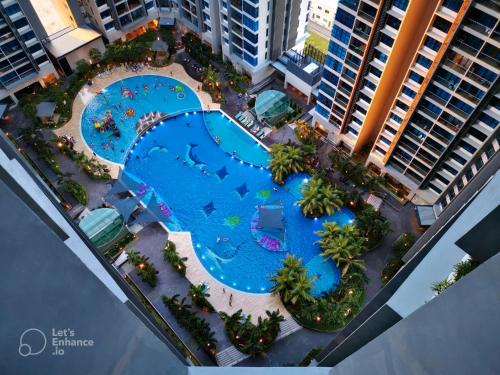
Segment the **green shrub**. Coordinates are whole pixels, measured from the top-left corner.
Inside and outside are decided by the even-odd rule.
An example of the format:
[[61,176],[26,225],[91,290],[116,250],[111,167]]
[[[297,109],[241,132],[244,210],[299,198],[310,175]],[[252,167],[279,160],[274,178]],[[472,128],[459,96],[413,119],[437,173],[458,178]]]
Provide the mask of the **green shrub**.
[[165,248],[161,251],[163,252],[164,260],[172,265],[177,272],[182,276],[186,276],[186,266],[185,261],[188,259],[185,257],[180,257],[176,250],[176,244],[171,241],[167,241]]
[[105,256],[109,259],[114,258],[118,253],[124,249],[126,245],[133,241],[136,237],[135,235],[129,232],[105,252]]
[[133,264],[136,268],[138,276],[141,277],[142,281],[148,283],[151,287],[155,287],[157,284],[157,276],[158,272],[152,263],[149,262],[149,258],[142,255],[135,250],[132,249],[127,251],[128,261]]
[[415,241],[415,237],[413,233],[409,232],[403,234],[394,242],[393,247],[393,254],[384,268],[382,272],[382,282],[384,286],[399,270],[404,264],[402,258],[411,247]]
[[186,298],[183,298],[180,302],[178,299],[179,295],[175,295],[170,298],[166,296],[162,296],[162,301],[179,323],[182,326],[190,332],[192,336],[199,346],[202,349],[213,358],[215,358],[217,341],[214,337],[216,333],[211,330],[210,325],[205,319],[199,317],[191,310],[191,306],[185,303]]
[[75,181],[70,179],[63,179],[65,180],[61,181],[59,185],[66,191],[74,197],[80,204],[85,205],[86,205],[88,201],[87,192],[85,188],[82,185]]
[[232,315],[227,315],[225,312],[220,314],[225,323],[225,330],[232,344],[241,352],[249,355],[254,356],[267,351],[277,337],[280,330],[280,322],[284,321],[284,317],[280,314],[278,310],[272,312],[266,311],[267,318],[263,319],[259,317],[257,325],[252,323],[250,315],[243,317],[241,309]]
[[189,289],[188,294],[194,304],[204,312],[214,312],[215,310],[214,308],[208,300],[207,297],[211,297],[207,292],[207,287],[205,284],[195,285],[191,284]]

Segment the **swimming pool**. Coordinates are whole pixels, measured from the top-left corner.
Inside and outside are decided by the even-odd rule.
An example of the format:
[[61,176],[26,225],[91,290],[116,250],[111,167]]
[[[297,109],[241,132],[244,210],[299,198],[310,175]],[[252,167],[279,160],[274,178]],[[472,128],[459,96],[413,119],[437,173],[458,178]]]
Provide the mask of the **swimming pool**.
[[[191,232],[196,255],[209,273],[224,284],[242,291],[254,293],[267,293],[271,285],[269,278],[281,265],[279,261],[291,253],[302,259],[310,274],[319,276],[313,287],[317,294],[335,287],[339,280],[339,271],[332,261],[324,262],[320,255],[320,248],[314,243],[319,238],[313,233],[321,228],[324,221],[336,221],[340,226],[353,221],[355,216],[351,211],[344,209],[327,218],[317,220],[305,218],[295,203],[300,196],[300,190],[308,180],[307,175],[295,175],[290,177],[286,185],[282,187],[273,183],[268,170],[260,167],[269,157],[267,151],[242,130],[234,126],[221,112],[199,113],[173,117],[143,135],[133,146],[125,164],[125,172],[154,191],[172,212],[174,224],[170,224],[172,229]],[[255,240],[252,229],[255,225],[255,216],[260,206],[279,201],[285,218],[284,251],[273,251],[262,246]],[[231,156],[233,145],[246,149],[244,161]],[[214,140],[215,134],[221,138],[220,146]]]
[[[156,75],[139,75],[118,81],[108,86],[92,99],[84,109],[81,119],[81,129],[83,138],[89,147],[99,156],[112,162],[122,164],[129,148],[136,138],[136,124],[141,117],[152,112],[158,112],[169,114],[184,112],[188,110],[202,110],[201,103],[195,92],[182,82],[172,78]],[[115,136],[110,126],[104,131],[104,125],[108,118],[112,118],[120,134],[119,138]]]

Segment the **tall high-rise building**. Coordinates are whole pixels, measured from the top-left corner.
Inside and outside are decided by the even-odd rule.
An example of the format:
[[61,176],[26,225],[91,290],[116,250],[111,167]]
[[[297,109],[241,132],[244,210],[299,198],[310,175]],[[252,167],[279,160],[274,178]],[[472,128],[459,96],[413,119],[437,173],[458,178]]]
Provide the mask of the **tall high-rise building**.
[[[216,27],[220,28],[220,41],[223,57],[229,60],[239,69],[249,74],[254,82],[258,82],[273,72],[270,63],[281,56],[283,52],[303,43],[307,35],[306,29],[309,13],[309,1],[303,0],[272,1],[244,0],[221,0],[220,12],[216,12],[215,17],[210,15],[211,31]],[[219,2],[211,0],[208,5],[210,9]],[[204,13],[205,23],[208,15]],[[204,2],[204,7],[207,8],[207,2]]]
[[498,92],[498,83],[500,52],[500,8],[497,0],[426,0],[340,0],[332,31],[327,60],[314,117],[314,124],[328,132],[328,139],[352,153],[368,153],[367,162],[375,170],[403,184],[410,199],[416,195],[415,201],[436,204],[438,210],[443,209],[478,172],[498,150],[498,120],[500,116]]
[[[159,11],[157,4],[154,0],[80,0],[81,5],[88,22],[92,22],[109,42],[113,42],[120,39],[130,39],[143,32],[144,28],[155,20],[159,15]],[[166,2],[158,1],[161,5],[166,6]]]
[[31,16],[33,12],[29,2],[10,0],[0,2],[0,98],[1,102],[16,103],[17,99],[14,93],[38,81],[44,84],[44,80],[50,80],[58,76],[41,42],[42,36],[35,30]]

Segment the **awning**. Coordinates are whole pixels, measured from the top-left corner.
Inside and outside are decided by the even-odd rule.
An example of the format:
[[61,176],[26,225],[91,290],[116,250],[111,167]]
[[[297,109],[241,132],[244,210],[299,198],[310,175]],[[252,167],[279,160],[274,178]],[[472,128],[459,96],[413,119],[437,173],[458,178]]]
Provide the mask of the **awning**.
[[60,58],[97,39],[101,37],[101,35],[95,31],[91,29],[83,28],[76,28],[68,32],[51,40],[45,45],[51,54],[56,58]]
[[374,207],[375,210],[379,210],[383,202],[384,201],[380,198],[372,194],[370,194],[367,199],[366,202],[368,204]]
[[417,218],[419,222],[420,226],[424,226],[427,227],[433,225],[436,220],[436,216],[432,205],[417,205],[416,208]]
[[37,105],[36,106],[36,116],[40,118],[48,117],[52,117],[54,115],[56,104],[53,102],[43,102]]

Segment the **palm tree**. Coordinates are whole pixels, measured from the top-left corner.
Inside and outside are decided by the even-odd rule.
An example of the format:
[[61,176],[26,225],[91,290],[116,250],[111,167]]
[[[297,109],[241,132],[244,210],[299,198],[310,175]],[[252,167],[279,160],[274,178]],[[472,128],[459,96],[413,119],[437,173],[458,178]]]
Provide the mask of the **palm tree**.
[[127,258],[130,263],[134,265],[138,264],[140,261],[141,257],[139,253],[139,252],[134,249],[131,249],[126,252],[127,254]]
[[448,280],[449,279],[445,279],[437,282],[434,282],[431,286],[431,288],[435,293],[439,295],[440,294],[443,292],[453,284],[453,282]]
[[310,302],[314,302],[314,297],[310,293],[312,289],[312,283],[316,280],[316,276],[309,278],[306,273],[298,274],[295,280],[293,289],[287,291],[284,295],[284,302],[289,302],[293,305],[296,305],[297,303]]
[[325,222],[323,225],[323,229],[322,231],[318,231],[314,234],[317,234],[320,238],[320,240],[316,242],[319,244],[322,249],[325,249],[331,241],[335,239],[342,231],[342,230],[338,225],[336,222]]
[[364,261],[360,259],[355,258],[351,256],[343,258],[338,258],[337,264],[341,271],[341,275],[344,276],[349,272],[353,270],[362,271],[363,271],[367,268],[364,265]]
[[287,145],[277,144],[272,147],[271,151],[272,157],[270,166],[274,181],[281,184],[283,184],[288,174],[302,172],[304,169],[304,156],[302,150],[297,146],[289,144]]
[[325,214],[332,215],[334,211],[339,210],[343,204],[342,193],[340,190],[335,189],[328,183],[324,182],[324,180],[316,176],[311,179],[303,191],[303,196],[299,203],[305,216],[320,216]]

